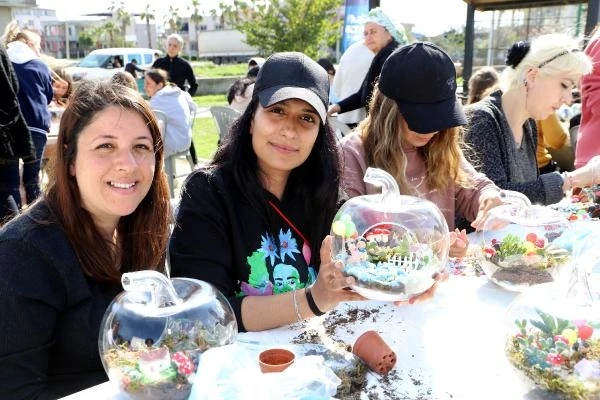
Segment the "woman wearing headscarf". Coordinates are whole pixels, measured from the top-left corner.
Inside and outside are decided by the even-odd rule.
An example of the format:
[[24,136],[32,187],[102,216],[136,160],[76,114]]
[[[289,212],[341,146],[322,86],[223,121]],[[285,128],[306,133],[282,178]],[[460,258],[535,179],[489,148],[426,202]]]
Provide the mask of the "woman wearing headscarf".
[[365,21],[364,30],[365,44],[375,55],[375,56],[359,90],[355,93],[338,102],[337,104],[333,104],[329,107],[328,114],[342,113],[362,108],[367,109],[374,85],[381,72],[384,62],[395,49],[399,46],[407,43],[407,38],[404,30],[402,26],[396,26],[381,8],[377,7],[369,11]]

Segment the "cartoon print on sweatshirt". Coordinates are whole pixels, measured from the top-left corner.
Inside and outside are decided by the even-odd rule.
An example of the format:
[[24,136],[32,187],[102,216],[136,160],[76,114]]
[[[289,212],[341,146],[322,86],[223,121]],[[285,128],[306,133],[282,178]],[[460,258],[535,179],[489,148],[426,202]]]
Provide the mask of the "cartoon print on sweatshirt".
[[[268,232],[261,236],[260,248],[254,251],[247,259],[247,263],[250,268],[248,282],[241,282],[240,287],[241,291],[238,295],[268,295],[286,292],[303,288],[308,284],[314,282],[316,275],[314,268],[308,266],[308,282],[302,283],[300,274],[297,268],[291,264],[298,261],[296,254],[301,254],[296,239],[292,237],[292,233],[290,229],[285,232],[282,228],[279,233],[279,247],[273,237]],[[272,268],[272,273],[273,281],[271,281],[269,271]]]

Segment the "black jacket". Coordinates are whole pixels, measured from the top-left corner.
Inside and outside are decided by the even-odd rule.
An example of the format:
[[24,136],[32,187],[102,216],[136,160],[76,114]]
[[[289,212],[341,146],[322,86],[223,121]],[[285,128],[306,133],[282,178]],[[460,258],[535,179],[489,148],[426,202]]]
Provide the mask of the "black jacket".
[[169,81],[174,83],[182,90],[186,90],[184,85],[187,80],[189,86],[188,93],[192,96],[194,96],[197,90],[198,86],[193,70],[189,63],[177,56],[173,58],[166,56],[155,60],[152,67],[162,69],[168,72],[169,76]]
[[22,158],[26,159],[33,158],[35,153],[29,129],[21,112],[17,96],[19,87],[18,80],[10,60],[3,46],[0,46],[0,93],[3,93],[0,97],[0,158],[5,159],[11,159]]
[[[221,169],[211,173],[205,170],[196,170],[185,184],[174,230],[170,241],[171,275],[198,279],[211,283],[227,297],[234,310],[240,331],[244,331],[241,315],[241,302],[246,295],[269,295],[299,289],[312,283],[316,278],[316,269],[307,265],[302,253],[303,239],[269,206],[264,210],[258,210],[249,203],[234,181],[231,174]],[[265,197],[276,205],[305,237],[310,237],[311,221],[319,216],[304,215],[304,200],[298,196],[290,196],[281,202],[273,195],[264,190]],[[321,243],[311,245],[312,254],[318,254]],[[322,238],[329,232],[323,232]]]
[[394,39],[389,43],[376,54],[372,61],[369,69],[364,79],[360,88],[357,92],[338,102],[341,109],[340,114],[364,107],[368,111],[368,107],[374,87],[374,86],[378,79],[384,63],[392,52],[399,46],[399,43]]
[[[52,216],[45,203],[41,202],[0,229],[0,319],[0,398],[5,399],[56,399],[98,384],[107,380],[99,355],[98,342],[100,323],[109,303],[123,289],[118,285],[103,285],[84,276],[74,249]],[[36,221],[50,221],[43,224]]]

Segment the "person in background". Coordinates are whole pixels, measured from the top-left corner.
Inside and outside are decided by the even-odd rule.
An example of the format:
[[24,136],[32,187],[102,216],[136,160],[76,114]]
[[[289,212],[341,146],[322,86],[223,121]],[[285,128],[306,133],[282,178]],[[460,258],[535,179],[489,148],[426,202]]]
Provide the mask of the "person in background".
[[[341,56],[337,71],[332,83],[332,91],[337,99],[343,99],[359,91],[375,55],[362,40],[351,45]],[[366,116],[366,109],[359,108],[355,110],[337,114],[337,119],[342,122],[353,128]]]
[[376,193],[378,189],[364,182],[363,178],[368,166],[385,170],[394,177],[402,194],[422,197],[435,203],[443,213],[451,233],[450,255],[456,257],[465,255],[468,244],[466,232],[455,229],[455,213],[462,215],[478,227],[489,209],[501,203],[500,189],[482,174],[477,173],[464,157],[460,147],[461,126],[467,123],[461,104],[456,95],[456,70],[450,57],[436,45],[426,42],[419,42],[397,48],[384,63],[379,81],[375,86],[368,116],[358,126],[353,133],[343,138],[340,144],[343,152],[342,185],[349,197]]
[[407,38],[402,26],[396,26],[379,6],[369,11],[368,15],[365,19],[364,32],[366,46],[375,54],[366,76],[362,82],[360,90],[336,103],[329,107],[328,114],[342,113],[361,108],[367,109],[369,104],[374,85],[381,71],[383,64],[392,51],[400,45],[407,43]]
[[13,21],[7,25],[4,37],[7,44],[7,52],[17,75],[19,82],[18,96],[20,108],[27,123],[35,148],[35,159],[24,162],[22,178],[26,195],[26,201],[22,201],[19,191],[20,183],[19,167],[17,160],[10,164],[10,186],[13,190],[15,201],[20,209],[25,203],[30,204],[34,202],[40,194],[40,176],[41,161],[51,123],[51,115],[49,105],[54,96],[50,68],[40,59],[41,51],[41,37],[30,29],[20,29],[17,23]]
[[488,95],[498,87],[499,83],[499,76],[496,70],[492,67],[482,67],[473,74],[469,80],[468,85],[468,95],[466,104],[472,104],[479,101]]
[[332,62],[326,58],[321,58],[317,60],[317,63],[323,67],[327,73],[329,78],[330,88],[329,96],[330,102],[330,103],[334,103],[337,101],[337,97],[335,95],[331,86],[336,73],[336,70]]
[[130,73],[123,71],[119,71],[111,76],[110,80],[113,84],[117,84],[122,85],[128,87],[137,91],[138,89],[137,83],[134,77]]
[[150,98],[150,105],[152,109],[162,111],[167,117],[166,131],[164,133],[164,150],[165,158],[177,153],[185,151],[190,148],[192,136],[190,115],[196,111],[197,107],[189,94],[167,80],[167,72],[159,69],[150,69],[146,71],[144,82],[144,88],[146,93]]
[[[191,97],[195,95],[198,87],[197,81],[192,68],[190,64],[179,56],[184,44],[183,38],[178,34],[172,34],[167,37],[167,55],[154,61],[152,68],[165,70],[168,74],[168,80],[178,86],[182,91],[186,91],[186,82],[189,87],[187,90]],[[193,140],[189,148],[193,163],[198,165],[198,160]]]
[[138,79],[137,72],[144,72],[145,70],[137,66],[137,60],[132,58],[131,62],[127,63],[125,67],[125,72],[127,72],[132,75],[134,79]]
[[274,53],[262,66],[255,85],[252,101],[242,116],[234,123],[228,140],[220,147],[209,165],[192,173],[186,182],[170,245],[172,275],[202,279],[216,286],[228,299],[235,313],[240,331],[258,331],[273,328],[322,314],[341,302],[362,299],[357,293],[343,289],[354,283],[354,278],[344,277],[341,272],[341,264],[333,262],[331,255],[331,237],[327,237],[342,197],[339,188],[340,172],[335,140],[327,124],[328,80],[326,72],[314,61],[302,53]]
[[579,127],[577,131],[577,144],[575,150],[575,167],[579,168],[583,166],[593,157],[600,154],[600,112],[597,111],[600,109],[600,29],[596,27],[585,49],[585,54],[590,57],[595,66],[592,72],[582,78],[580,91],[581,99],[581,117]]
[[17,188],[13,187],[14,173],[12,166],[22,157],[26,162],[35,158],[35,150],[28,127],[20,109],[17,96],[19,85],[18,79],[4,47],[0,43],[0,93],[3,93],[0,97],[0,213],[0,227],[6,222],[18,214],[19,210],[15,197]]
[[247,72],[246,77],[236,80],[230,87],[227,94],[227,100],[230,108],[234,109],[240,113],[244,112],[251,100],[254,87],[254,83],[260,67],[258,66],[253,66]]
[[248,69],[250,69],[254,67],[259,67],[259,68],[264,64],[265,60],[263,57],[253,57],[249,59],[248,64]]
[[182,90],[186,92],[186,82],[189,87],[188,92],[190,96],[194,96],[197,90],[198,86],[192,67],[188,62],[179,56],[184,44],[183,38],[178,34],[172,34],[167,37],[167,55],[154,61],[152,68],[165,70],[168,74],[169,81],[177,85]]
[[558,150],[570,145],[570,138],[569,133],[564,125],[559,119],[556,113],[552,113],[545,119],[540,121],[536,121],[537,134],[538,144],[536,150],[536,157],[539,174],[541,175],[556,171],[560,172],[560,168],[555,160],[553,160],[552,156],[548,151],[548,149]]
[[59,69],[55,71],[51,69],[50,71],[52,76],[52,85],[54,94],[52,102],[56,104],[56,106],[65,108],[69,98],[73,91],[73,86],[72,81],[69,75],[65,73],[64,69]]
[[532,43],[516,42],[507,54],[507,67],[501,75],[501,88],[481,101],[466,107],[469,122],[465,140],[470,149],[467,154],[475,166],[502,189],[514,190],[525,194],[532,203],[552,204],[561,200],[565,192],[575,185],[587,186],[600,179],[600,159],[578,170],[561,174],[554,172],[539,175],[536,158],[537,138],[536,120],[543,120],[556,111],[562,103],[571,101],[571,91],[577,84],[582,75],[589,73],[592,69],[591,59],[579,50],[577,41],[563,34],[540,35]]
[[112,299],[122,291],[121,276],[126,272],[149,269],[163,271],[166,247],[169,235],[170,203],[166,178],[163,172],[163,148],[161,136],[154,114],[140,94],[122,85],[112,85],[108,80],[82,81],[71,98],[60,122],[55,171],[41,199],[0,229],[0,329],[3,333],[0,344],[0,391],[3,399],[54,399],[63,397],[107,380],[98,351],[98,337],[103,316]]
[[119,68],[123,67],[123,62],[120,56],[114,56],[112,63],[112,67],[115,68]]

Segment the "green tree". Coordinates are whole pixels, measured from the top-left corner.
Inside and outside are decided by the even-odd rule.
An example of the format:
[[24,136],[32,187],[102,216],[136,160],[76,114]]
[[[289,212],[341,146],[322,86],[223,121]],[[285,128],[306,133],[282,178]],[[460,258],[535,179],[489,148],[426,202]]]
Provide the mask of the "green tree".
[[313,58],[317,57],[320,48],[332,43],[340,33],[341,22],[338,17],[338,10],[344,0],[298,0],[276,1],[254,0],[234,0],[233,5],[220,4],[226,22],[245,34],[247,43],[258,48],[260,53],[266,55],[276,52],[285,51],[300,51]]
[[120,31],[119,27],[112,21],[107,21],[101,26],[103,31],[109,38],[109,46],[111,47],[115,47],[115,39],[120,39],[119,37]]
[[124,45],[126,39],[127,31],[127,27],[131,24],[132,20],[131,14],[125,10],[125,6],[123,1],[119,2],[119,6],[116,6],[115,1],[113,0],[110,7],[109,6],[109,11],[111,11],[113,17],[118,23],[120,27],[120,33],[122,37]]
[[197,56],[200,54],[200,50],[198,38],[198,34],[200,30],[200,24],[203,20],[203,16],[201,15],[200,4],[199,0],[191,0],[192,6],[187,8],[189,11],[193,11],[190,17],[190,22],[193,24],[196,37],[194,38],[196,43]]
[[155,19],[155,10],[150,10],[150,4],[147,4],[145,9],[144,12],[139,16],[145,21],[146,25],[146,29],[148,42],[148,47],[152,49],[152,38],[150,26],[150,21]]
[[94,29],[85,29],[80,31],[78,35],[78,44],[80,49],[87,53],[94,45],[94,43],[97,43],[97,35],[94,34]]
[[169,31],[172,33],[176,33],[181,30],[181,19],[179,16],[179,9],[171,5],[169,6],[168,15],[168,19]]

